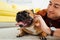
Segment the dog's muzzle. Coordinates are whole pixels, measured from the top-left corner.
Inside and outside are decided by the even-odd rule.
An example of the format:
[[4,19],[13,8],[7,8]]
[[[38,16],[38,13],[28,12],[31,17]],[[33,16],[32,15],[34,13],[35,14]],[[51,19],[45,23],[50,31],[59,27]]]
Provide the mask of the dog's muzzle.
[[[19,26],[22,27],[30,26],[32,24],[33,20],[34,19],[29,16],[27,19],[24,19],[20,17],[20,18],[17,17],[18,20],[16,21],[19,22]],[[21,20],[21,21],[20,22],[20,20]]]
[[31,25],[33,21],[33,19],[29,19],[22,21],[22,23],[18,26],[22,27],[26,27]]

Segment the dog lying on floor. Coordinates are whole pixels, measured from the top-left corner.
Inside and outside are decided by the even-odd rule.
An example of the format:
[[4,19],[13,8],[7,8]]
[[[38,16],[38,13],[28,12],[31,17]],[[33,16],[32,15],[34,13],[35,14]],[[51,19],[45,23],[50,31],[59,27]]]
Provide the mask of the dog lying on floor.
[[17,24],[15,25],[19,25],[20,28],[19,29],[21,33],[20,33],[16,36],[19,37],[23,36],[27,33],[28,34],[34,35],[38,35],[41,39],[42,40],[46,40],[46,38],[47,34],[44,32],[38,27],[36,26],[40,26],[40,23],[39,18],[38,20],[35,16],[34,18],[35,14],[30,10],[24,10],[19,12],[18,11],[16,18]]

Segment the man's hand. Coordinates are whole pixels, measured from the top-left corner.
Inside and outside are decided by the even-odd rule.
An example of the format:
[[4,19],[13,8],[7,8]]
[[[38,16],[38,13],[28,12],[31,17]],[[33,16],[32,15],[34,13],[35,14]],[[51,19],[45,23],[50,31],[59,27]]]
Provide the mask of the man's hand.
[[50,28],[48,27],[43,19],[40,15],[35,15],[35,16],[40,22],[41,27],[39,26],[42,30],[48,34],[51,34]]

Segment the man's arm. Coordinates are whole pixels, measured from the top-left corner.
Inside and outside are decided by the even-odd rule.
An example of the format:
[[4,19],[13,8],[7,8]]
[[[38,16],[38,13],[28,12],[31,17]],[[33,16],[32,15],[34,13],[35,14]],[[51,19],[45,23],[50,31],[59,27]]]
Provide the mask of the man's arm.
[[[48,34],[51,34],[51,30],[47,25],[43,19],[40,15],[37,15],[37,18],[40,20],[41,26],[40,28],[42,28],[42,30]],[[54,31],[53,36],[59,36],[60,38],[60,28],[58,28]]]
[[60,38],[60,28],[58,28],[54,31],[53,36],[59,36]]
[[52,33],[51,32],[50,29],[44,21],[42,17],[40,15],[36,15],[37,18],[39,19],[41,27],[39,26],[42,30],[48,34]]

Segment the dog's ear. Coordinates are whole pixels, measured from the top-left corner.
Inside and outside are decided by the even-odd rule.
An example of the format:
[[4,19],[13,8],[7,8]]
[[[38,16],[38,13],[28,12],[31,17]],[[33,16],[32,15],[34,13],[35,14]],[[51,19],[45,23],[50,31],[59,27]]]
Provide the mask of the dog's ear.
[[47,9],[42,9],[44,10],[39,10],[36,14],[38,15],[45,16],[47,12]]
[[17,15],[21,13],[19,12],[17,12]]
[[34,10],[32,9],[31,10],[34,14]]

